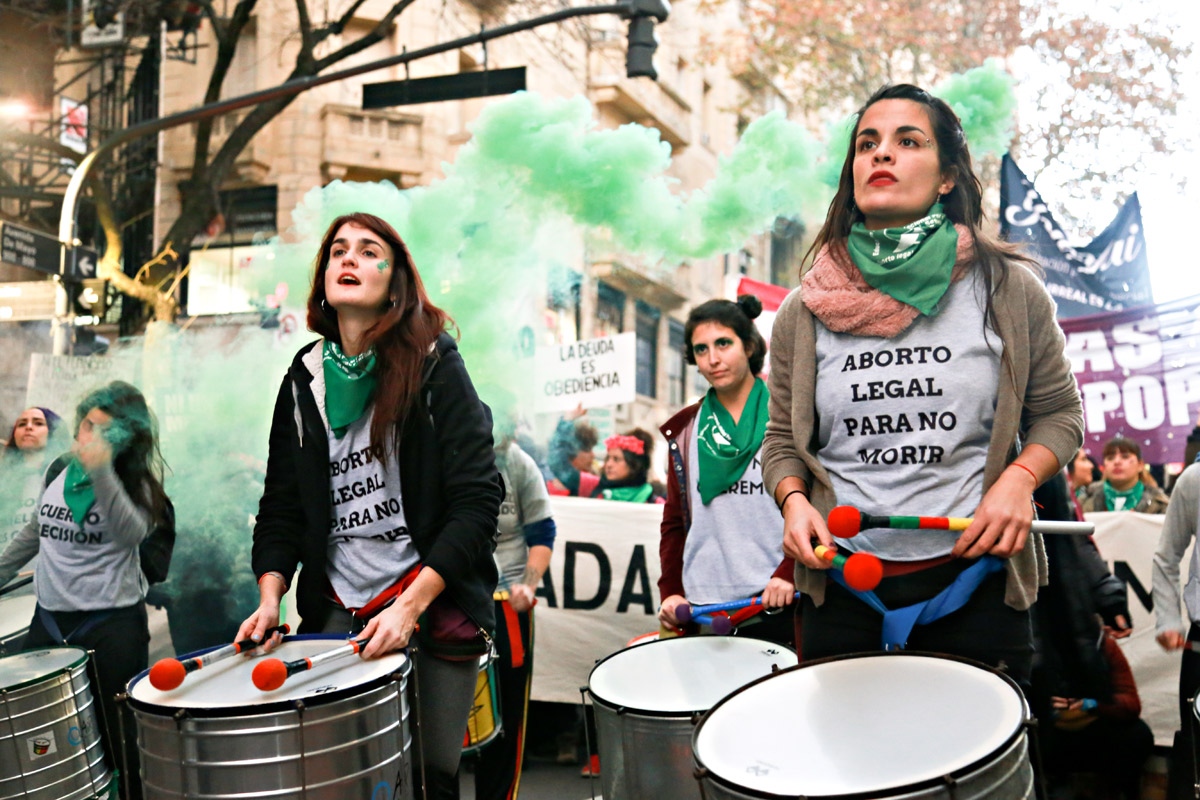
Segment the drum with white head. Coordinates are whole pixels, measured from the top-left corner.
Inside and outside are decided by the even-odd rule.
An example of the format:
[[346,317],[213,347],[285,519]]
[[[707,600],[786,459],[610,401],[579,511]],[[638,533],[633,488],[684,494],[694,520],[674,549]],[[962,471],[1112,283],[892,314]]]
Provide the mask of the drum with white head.
[[694,636],[661,640],[629,647],[603,659],[591,671],[588,688],[595,710],[603,797],[607,800],[667,800],[700,797],[692,773],[690,745],[694,725],[700,715],[727,694],[751,681],[798,663],[794,651],[775,643],[743,636]]
[[[290,677],[281,688],[263,693],[252,684],[251,673],[262,656],[226,658],[188,675],[180,686],[167,692],[153,688],[145,671],[129,682],[128,692],[136,721],[145,798],[158,798],[302,798],[309,800],[345,800],[349,798],[409,800],[413,797],[408,685],[413,666],[405,653],[397,652],[368,662],[356,656],[327,662]],[[269,655],[287,661],[313,656],[345,643],[345,636],[289,636]],[[202,650],[179,658],[202,655]]]
[[88,652],[77,647],[57,647],[28,651],[0,658],[0,798],[26,798],[30,800],[81,800],[102,794],[108,787],[113,775],[105,763],[97,714],[87,672]]
[[717,703],[696,728],[693,745],[696,773],[706,800],[746,800],[750,798],[938,798],[1012,800],[1034,797],[1034,779],[1026,736],[1030,713],[1023,695],[1011,678],[974,662],[932,654],[898,653],[860,655],[819,660],[753,682]]

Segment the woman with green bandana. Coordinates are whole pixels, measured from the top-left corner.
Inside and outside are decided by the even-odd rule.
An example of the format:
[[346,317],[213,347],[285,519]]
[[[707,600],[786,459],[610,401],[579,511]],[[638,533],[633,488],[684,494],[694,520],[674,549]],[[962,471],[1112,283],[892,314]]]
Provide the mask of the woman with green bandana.
[[420,640],[413,657],[421,690],[417,707],[423,763],[414,767],[430,798],[458,797],[456,772],[476,682],[478,658],[486,652],[495,628],[493,597],[498,577],[492,553],[503,489],[494,460],[491,415],[477,395],[448,329],[449,316],[430,302],[406,246],[392,226],[371,214],[355,213],[334,219],[321,242],[308,307],[308,327],[323,338],[299,351],[280,388],[271,429],[267,473],[255,527],[252,559],[260,590],[260,608],[242,624],[237,637],[259,639],[280,620],[280,601],[300,567],[296,596],[302,633],[339,633],[371,640],[360,655],[368,660]]
[[1088,485],[1079,500],[1083,513],[1102,511],[1133,511],[1152,514],[1166,514],[1169,498],[1159,487],[1149,485],[1143,481],[1145,463],[1142,459],[1139,445],[1133,440],[1124,436],[1117,436],[1107,442],[1103,450],[1103,478]]
[[[692,309],[684,328],[685,357],[711,385],[703,400],[678,412],[660,429],[668,443],[670,472],[661,530],[660,623],[675,629],[683,628],[674,612],[681,603],[704,604],[732,601],[761,594],[766,608],[781,609],[794,600],[793,561],[782,553],[777,511],[764,486],[761,471],[761,449],[768,417],[768,390],[760,374],[768,347],[752,321],[763,311],[760,300],[745,294],[735,302],[714,299]],[[760,605],[736,625],[752,635],[794,647],[793,614],[760,613]]]
[[[811,251],[815,256],[777,314],[772,336],[769,418],[763,449],[764,479],[783,515],[783,550],[797,560],[796,586],[803,594],[800,650],[805,658],[902,647],[955,654],[1007,669],[1019,680],[1028,678],[1033,660],[1029,609],[1047,578],[1045,550],[1039,535],[1031,535],[1032,491],[1072,459],[1083,440],[1081,403],[1053,306],[1031,259],[985,233],[981,193],[961,123],[947,104],[914,85],[881,88],[858,112],[835,198]],[[877,514],[974,517],[964,532],[867,530],[851,539],[833,540],[824,518],[839,503]],[[875,554],[884,562],[884,578],[873,594],[851,590],[812,549],[816,543]]]
[[624,502],[645,503],[662,502],[648,478],[654,443],[651,434],[639,427],[626,433],[609,437],[605,442],[606,456],[600,481],[590,496],[594,498]]
[[[6,582],[33,556],[38,555],[34,581],[38,604],[24,647],[30,649],[66,644],[92,649],[99,682],[95,693],[102,705],[102,738],[113,767],[121,767],[119,710],[113,698],[135,674],[147,668],[149,635],[145,600],[148,584],[140,548],[154,530],[173,527],[173,513],[161,483],[162,469],[155,424],[142,394],[132,384],[116,381],[87,395],[77,408],[75,441],[70,456],[52,465],[34,517],[0,555],[0,583]],[[125,757],[131,774],[137,776],[138,753],[134,737],[125,737]],[[142,796],[139,780],[125,781],[133,798]]]

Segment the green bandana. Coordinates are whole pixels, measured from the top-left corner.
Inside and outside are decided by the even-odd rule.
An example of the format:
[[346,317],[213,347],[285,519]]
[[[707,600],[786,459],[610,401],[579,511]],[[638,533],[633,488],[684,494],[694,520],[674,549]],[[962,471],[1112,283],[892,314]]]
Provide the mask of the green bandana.
[[342,438],[349,426],[360,418],[365,411],[376,384],[374,369],[376,362],[373,348],[356,357],[346,356],[336,343],[326,340],[323,349],[323,371],[325,382],[325,404],[330,426],[336,438]]
[[[1130,489],[1123,491],[1115,489],[1106,479],[1103,484],[1106,506],[1113,511],[1128,510],[1133,510],[1141,500],[1144,490],[1144,485],[1139,479]],[[1122,502],[1118,504],[1118,499]]]
[[956,261],[958,233],[944,213],[942,204],[934,204],[926,217],[902,227],[868,231],[862,222],[853,224],[847,243],[849,254],[868,284],[899,301],[915,307],[927,317],[937,314],[937,306],[950,284],[952,271]]
[[647,483],[640,486],[610,488],[602,491],[602,497],[607,500],[641,503],[647,503],[653,492],[653,488],[651,484]]
[[91,479],[77,458],[71,458],[65,472],[64,499],[77,525],[82,529],[87,511],[93,504],[95,500],[95,492]]
[[739,421],[735,424],[730,414],[718,400],[715,389],[709,388],[698,414],[698,454],[699,474],[698,487],[703,504],[707,505],[717,496],[728,489],[741,478],[763,441],[768,415],[768,392],[762,379],[756,378]]

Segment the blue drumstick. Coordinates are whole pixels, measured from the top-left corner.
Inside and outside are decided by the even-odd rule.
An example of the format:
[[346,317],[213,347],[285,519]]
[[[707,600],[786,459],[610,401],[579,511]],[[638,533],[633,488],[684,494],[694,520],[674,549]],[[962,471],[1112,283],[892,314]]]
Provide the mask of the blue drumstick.
[[[733,611],[763,604],[761,596],[757,596],[727,602],[704,605],[692,606],[686,603],[678,605],[675,609],[675,616],[682,624],[695,619],[700,615],[709,615],[717,611]],[[798,599],[801,593],[796,591],[793,596]]]

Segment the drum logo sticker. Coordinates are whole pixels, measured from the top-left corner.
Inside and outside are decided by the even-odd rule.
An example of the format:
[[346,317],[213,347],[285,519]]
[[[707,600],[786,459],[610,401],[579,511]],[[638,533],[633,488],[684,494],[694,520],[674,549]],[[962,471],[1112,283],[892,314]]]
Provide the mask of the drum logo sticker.
[[31,761],[39,759],[53,754],[57,752],[57,746],[54,732],[49,730],[30,737],[26,740],[29,751],[29,756]]

